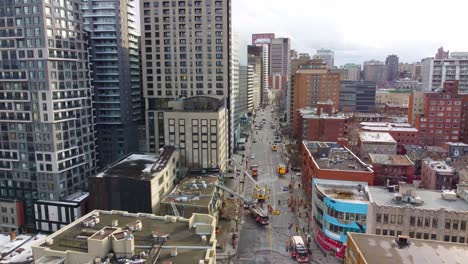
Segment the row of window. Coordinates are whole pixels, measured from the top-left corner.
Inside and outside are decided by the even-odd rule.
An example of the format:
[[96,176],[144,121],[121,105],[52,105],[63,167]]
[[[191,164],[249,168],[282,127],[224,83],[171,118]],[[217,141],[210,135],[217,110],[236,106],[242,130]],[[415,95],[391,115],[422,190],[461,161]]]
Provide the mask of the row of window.
[[[412,238],[428,240],[437,240],[437,234],[427,233],[418,232],[410,231],[409,233],[409,237]],[[468,243],[468,239],[467,238],[466,240],[464,236],[456,236],[444,235],[443,241],[447,242],[462,243]],[[378,235],[391,236],[395,236],[402,235],[402,231],[397,230],[381,229],[376,229],[376,234]]]
[[[438,228],[438,224],[439,219],[432,217],[422,217],[410,216],[410,226],[427,227]],[[385,214],[378,213],[376,216],[376,223],[391,224],[403,224],[403,215]],[[445,219],[445,229],[459,230],[464,231],[466,230],[466,220],[450,219]]]

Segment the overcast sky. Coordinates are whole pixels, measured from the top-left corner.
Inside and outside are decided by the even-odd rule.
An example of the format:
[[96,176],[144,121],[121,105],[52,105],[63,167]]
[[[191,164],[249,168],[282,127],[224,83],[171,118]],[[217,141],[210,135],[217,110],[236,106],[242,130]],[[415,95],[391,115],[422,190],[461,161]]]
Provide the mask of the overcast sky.
[[292,48],[300,52],[308,52],[312,54],[319,48],[331,49],[335,51],[335,65],[341,65],[348,62],[361,63],[366,60],[375,59],[384,60],[388,54],[397,54],[400,58],[400,62],[416,62],[425,57],[434,56],[438,47],[443,46],[451,51],[463,51],[468,50],[467,14],[468,0],[447,0],[441,1],[429,0],[281,0],[232,0],[232,29],[240,34],[241,56],[241,64],[246,64],[246,45],[251,44],[251,33],[274,33],[278,37],[289,37],[292,41]]

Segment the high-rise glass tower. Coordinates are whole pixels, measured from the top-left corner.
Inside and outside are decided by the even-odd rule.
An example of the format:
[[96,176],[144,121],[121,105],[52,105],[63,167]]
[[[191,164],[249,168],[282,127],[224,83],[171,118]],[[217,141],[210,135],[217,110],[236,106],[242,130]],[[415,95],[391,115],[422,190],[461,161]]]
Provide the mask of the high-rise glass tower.
[[142,96],[140,82],[138,43],[138,36],[136,31],[135,0],[83,0],[83,7],[85,22],[85,30],[89,32],[89,36],[92,55],[91,59],[93,72],[93,84],[95,91],[95,99],[94,104],[96,112],[97,149],[99,164],[102,167],[130,153],[138,150],[137,127],[142,118]]
[[32,227],[34,214],[32,201],[38,199],[57,200],[86,187],[86,178],[95,172],[95,135],[94,118],[87,38],[82,21],[81,0],[61,0],[23,1],[5,0],[0,2],[0,51],[1,55],[0,74],[0,199],[18,199],[24,201],[26,225]]

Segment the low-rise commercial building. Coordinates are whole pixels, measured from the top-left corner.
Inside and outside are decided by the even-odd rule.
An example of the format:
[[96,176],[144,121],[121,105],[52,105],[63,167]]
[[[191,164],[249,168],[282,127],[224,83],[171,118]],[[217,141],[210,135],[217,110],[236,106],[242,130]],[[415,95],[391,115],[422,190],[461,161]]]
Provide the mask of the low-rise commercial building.
[[365,182],[370,185],[374,185],[374,172],[369,165],[360,160],[357,156],[348,149],[339,145],[335,142],[303,141],[302,144],[302,182],[308,197],[310,197],[312,190],[312,183],[313,179],[323,179],[349,181],[356,181]]
[[425,158],[422,163],[421,176],[421,184],[423,188],[438,190],[450,189],[454,188],[458,182],[458,177],[456,172],[453,167],[448,164],[444,161],[435,161],[430,158]]
[[449,191],[442,192],[438,191],[423,189],[418,189],[410,184],[400,184],[400,185],[385,187],[369,187],[371,202],[369,203],[367,219],[367,233],[381,235],[387,235],[391,236],[404,235],[417,239],[436,240],[449,242],[468,243],[468,238],[467,222],[468,220],[468,202],[458,197],[455,192]]
[[147,263],[205,263],[212,264],[216,263],[216,221],[214,217],[204,214],[194,214],[188,219],[171,216],[159,216],[141,213],[134,214],[121,211],[107,211],[95,210],[49,236],[42,242],[32,246],[33,254],[36,264],[64,263],[69,264],[98,263],[105,263],[114,257],[121,263],[128,263],[132,259],[141,259]]
[[407,123],[382,122],[360,122],[361,130],[365,131],[374,132],[386,132],[390,134],[397,143],[397,152],[402,153],[405,145],[412,144],[419,144],[418,130]]
[[372,264],[376,263],[383,264],[393,264],[397,263],[414,264],[426,263],[427,264],[464,263],[468,257],[468,245],[464,244],[456,244],[444,242],[413,239],[407,240],[404,238],[399,242],[394,236],[378,236],[370,234],[349,233],[346,250],[346,257],[345,264]]
[[415,167],[413,162],[405,155],[374,154],[369,154],[369,163],[374,171],[375,178],[374,179],[374,185],[379,185],[381,186],[389,184],[397,184],[401,181],[412,183],[414,175]]
[[[218,175],[207,175],[209,176],[197,177],[186,177],[174,188],[172,192],[165,197],[161,202],[160,215],[175,215],[177,214],[188,219],[192,214],[197,213],[209,214],[217,218],[218,214],[218,209],[221,205],[222,201],[222,197],[216,185],[218,182]],[[173,211],[177,209],[177,213]]]
[[80,191],[65,198],[59,201],[41,200],[34,201],[35,222],[36,231],[48,233],[54,232],[71,223],[85,214],[88,213],[88,203],[89,193]]
[[347,238],[347,233],[350,232],[366,233],[366,218],[369,200],[368,187],[366,182],[339,181],[315,179],[313,181],[312,208],[312,214],[315,239],[323,249],[340,258],[344,257]]
[[371,153],[378,154],[389,154],[393,155],[397,154],[397,142],[393,138],[388,132],[359,132],[359,143],[358,141],[360,156],[363,160],[368,160],[369,156],[367,155]]
[[112,164],[102,172],[88,179],[90,196],[89,203],[91,209],[112,210],[124,210],[134,213],[138,212],[151,213],[156,213],[161,199],[172,190],[174,185],[179,178],[179,151],[173,147],[167,146],[160,149],[159,154],[131,154],[124,158]]

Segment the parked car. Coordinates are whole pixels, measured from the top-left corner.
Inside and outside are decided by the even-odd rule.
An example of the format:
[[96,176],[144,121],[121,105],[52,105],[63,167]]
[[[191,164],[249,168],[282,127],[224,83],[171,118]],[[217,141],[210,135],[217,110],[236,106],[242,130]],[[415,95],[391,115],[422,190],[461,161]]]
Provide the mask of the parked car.
[[253,153],[251,156],[251,159],[255,159],[255,155]]

